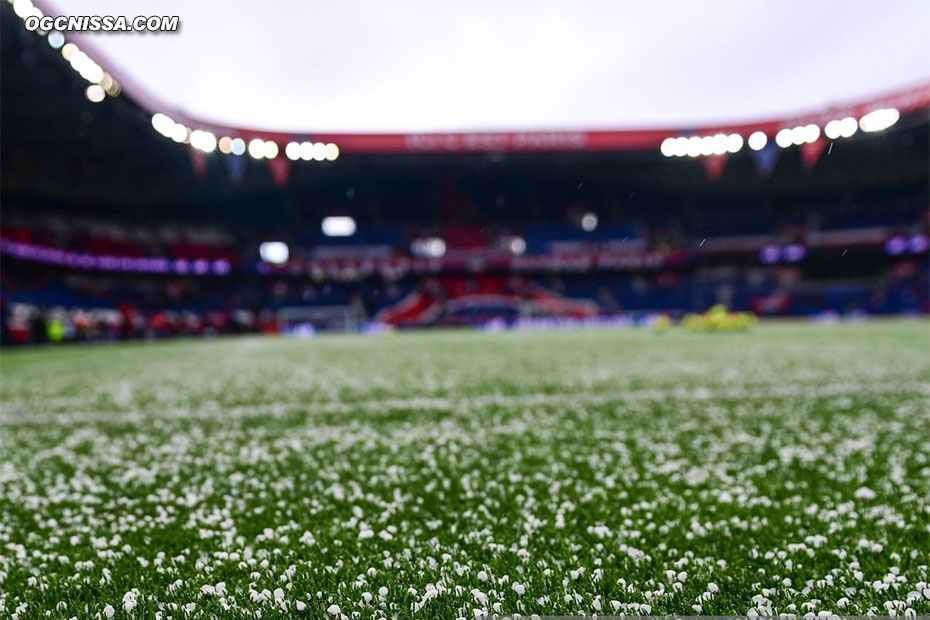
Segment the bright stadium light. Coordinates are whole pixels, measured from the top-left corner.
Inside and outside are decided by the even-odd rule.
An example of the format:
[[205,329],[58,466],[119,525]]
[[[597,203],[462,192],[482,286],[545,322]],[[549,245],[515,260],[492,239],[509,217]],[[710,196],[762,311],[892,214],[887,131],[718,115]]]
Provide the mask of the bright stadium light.
[[[29,0],[12,0],[12,4],[14,5],[14,11],[24,20],[30,17],[42,18],[45,14]],[[18,14],[23,13],[22,16]]]
[[309,161],[313,159],[313,143],[306,141],[300,144],[300,158],[305,161]]
[[61,32],[55,31],[49,32],[48,39],[47,39],[50,46],[54,49],[60,49],[65,44],[65,40],[64,36]]
[[226,154],[232,153],[232,148],[233,140],[228,136],[224,136],[219,139],[218,143],[218,147],[221,153]]
[[77,45],[73,43],[65,43],[61,49],[62,56],[66,61],[70,61],[74,54],[80,50]]
[[516,236],[509,239],[508,247],[511,253],[515,255],[523,255],[527,249],[527,245],[525,240],[522,237]]
[[189,140],[190,131],[187,127],[180,123],[176,123],[172,129],[171,139],[178,143],[183,143]]
[[278,241],[271,241],[260,244],[259,253],[262,260],[267,263],[274,264],[281,264],[286,263],[289,257],[289,249],[286,243]]
[[687,151],[687,155],[691,157],[697,157],[701,155],[702,147],[702,139],[697,136],[693,136],[688,139]]
[[824,133],[828,139],[834,140],[841,137],[846,138],[850,137],[855,134],[858,128],[858,122],[853,117],[847,117],[843,119],[836,119],[829,122],[824,129]]
[[669,137],[664,140],[661,144],[660,148],[660,152],[666,157],[671,157],[675,155],[677,148],[677,143],[676,138]]
[[31,15],[32,15],[35,8],[31,0],[13,0],[13,8],[16,15],[23,19],[25,19]]
[[736,153],[742,149],[744,142],[743,137],[738,134],[730,134],[727,138],[727,151],[730,153]]
[[255,159],[262,159],[265,155],[265,143],[262,139],[258,138],[254,138],[249,142],[248,147],[248,151],[251,157]]
[[96,84],[91,84],[93,85],[88,86],[85,92],[86,98],[93,103],[98,103],[102,101],[105,97],[105,93],[104,89],[100,86]]
[[797,126],[791,130],[791,134],[792,144],[799,146],[807,142],[807,135],[804,126]]
[[340,153],[339,149],[337,145],[333,143],[327,143],[325,146],[325,159],[328,161],[334,161],[338,158]]
[[886,108],[873,111],[860,118],[859,125],[862,131],[869,133],[886,129],[894,125],[900,119],[900,114],[898,110],[894,108]]
[[12,4],[13,8],[15,14],[22,19],[24,19],[29,16],[29,12],[30,12],[33,6],[31,0],[13,0]]
[[175,122],[169,117],[161,113],[157,113],[153,115],[151,122],[154,129],[163,136],[169,138],[174,134]]
[[104,90],[108,92],[112,91],[115,85],[115,81],[112,76],[105,72],[99,83]]
[[277,157],[279,153],[279,148],[276,142],[270,141],[266,141],[264,144],[264,157],[268,159],[273,159]]
[[680,137],[675,140],[675,155],[680,157],[688,155],[688,146],[689,142],[687,137]]
[[326,144],[319,142],[312,144],[312,156],[313,160],[317,161],[321,161],[325,160],[326,156]]
[[69,61],[73,69],[81,75],[86,81],[94,83],[99,83],[103,78],[104,73],[102,68],[85,53],[79,50],[72,54]]
[[853,136],[858,129],[858,123],[854,117],[846,117],[840,121],[840,136],[846,138]]
[[246,144],[243,139],[239,138],[234,138],[231,143],[230,148],[233,155],[239,156],[243,155],[246,151]]
[[701,147],[700,154],[706,156],[713,154],[715,150],[715,144],[713,136],[705,136],[701,138]]
[[588,232],[594,231],[598,225],[598,216],[592,212],[587,212],[581,219],[581,228]]
[[757,131],[749,136],[748,143],[749,147],[753,150],[758,151],[762,149],[766,146],[767,142],[767,137],[765,133],[761,131]]
[[329,217],[324,217],[321,224],[323,234],[330,237],[345,237],[352,236],[356,231],[356,222],[352,217],[346,216],[331,216]]
[[793,131],[789,128],[782,128],[776,135],[775,141],[778,146],[782,148],[786,148],[792,145],[793,139]]
[[289,142],[285,148],[285,154],[289,160],[298,160],[300,157],[300,144],[296,142]]
[[104,73],[103,77],[100,82],[100,84],[109,96],[115,97],[119,95],[121,91],[121,88],[118,82],[108,73]]
[[191,133],[190,141],[192,146],[197,149],[207,153],[213,152],[216,148],[217,142],[215,135],[210,132],[202,130],[196,130]]
[[724,134],[717,134],[712,137],[710,141],[712,145],[712,154],[721,155],[726,153],[728,149],[728,137]]
[[820,135],[820,128],[815,124],[809,124],[804,127],[804,136],[805,142],[810,143],[816,142]]

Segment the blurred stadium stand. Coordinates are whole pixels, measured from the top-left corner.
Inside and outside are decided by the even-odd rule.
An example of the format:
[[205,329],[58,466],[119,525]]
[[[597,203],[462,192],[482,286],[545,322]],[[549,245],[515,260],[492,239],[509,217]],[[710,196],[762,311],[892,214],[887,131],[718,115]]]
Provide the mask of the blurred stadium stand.
[[[813,168],[804,165],[799,149],[784,149],[770,175],[760,175],[747,148],[730,156],[719,178],[710,178],[697,158],[664,157],[656,150],[531,153],[345,154],[335,161],[292,168],[286,184],[275,183],[266,164],[243,157],[241,170],[232,175],[220,157],[208,157],[201,172],[191,166],[190,147],[164,140],[152,130],[151,117],[127,94],[96,105],[84,97],[85,84],[41,38],[3,19],[1,89],[6,94],[1,111],[2,198],[0,295],[4,344],[288,329],[282,308],[344,307],[356,326],[378,320],[400,326],[472,325],[527,316],[592,317],[633,313],[702,311],[716,303],[765,315],[815,316],[826,312],[882,314],[930,312],[928,269],[929,126],[926,108],[906,114],[889,130],[834,142]],[[321,220],[333,215],[353,217],[358,230],[347,238],[323,235]],[[287,243],[290,258],[280,266],[261,260],[259,248],[267,240]]]

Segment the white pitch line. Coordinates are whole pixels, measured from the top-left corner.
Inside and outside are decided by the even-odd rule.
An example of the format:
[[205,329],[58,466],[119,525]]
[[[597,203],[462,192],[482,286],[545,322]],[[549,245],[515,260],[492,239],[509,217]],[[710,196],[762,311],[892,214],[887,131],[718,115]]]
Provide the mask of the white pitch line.
[[731,399],[752,400],[799,397],[805,398],[889,394],[905,394],[930,396],[930,384],[918,382],[867,385],[844,383],[798,386],[790,385],[740,388],[711,389],[704,387],[688,389],[619,391],[595,393],[583,392],[543,393],[510,395],[500,394],[487,394],[474,396],[420,397],[401,399],[373,399],[356,401],[296,402],[223,408],[218,406],[195,410],[173,409],[162,411],[94,411],[35,415],[21,412],[11,415],[5,411],[8,407],[0,406],[0,426],[44,424],[62,425],[80,423],[113,422],[139,422],[164,419],[205,419],[236,418],[265,415],[282,416],[297,412],[316,414],[350,413],[354,411],[383,412],[411,410],[456,411],[494,406],[503,408],[573,404],[597,405],[610,403],[671,400],[704,401]]

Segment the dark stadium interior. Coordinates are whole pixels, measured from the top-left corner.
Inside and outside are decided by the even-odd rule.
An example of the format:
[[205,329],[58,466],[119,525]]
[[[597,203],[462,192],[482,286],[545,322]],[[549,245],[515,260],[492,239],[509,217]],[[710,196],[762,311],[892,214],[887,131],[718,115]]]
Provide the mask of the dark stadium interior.
[[[274,183],[264,163],[244,157],[242,178],[233,181],[221,158],[210,157],[202,179],[192,168],[187,146],[160,139],[151,129],[150,117],[127,93],[102,107],[84,99],[84,82],[38,37],[5,18],[2,23],[2,91],[18,93],[2,107],[2,237],[8,243],[103,256],[181,260],[184,266],[166,270],[92,268],[56,259],[30,260],[12,250],[4,252],[2,278],[4,321],[44,313],[66,318],[69,337],[107,337],[106,330],[71,329],[97,311],[116,318],[109,336],[277,329],[275,314],[281,307],[345,306],[359,324],[384,316],[397,325],[479,324],[494,319],[510,320],[518,313],[516,303],[542,294],[562,312],[601,316],[623,313],[702,311],[716,303],[768,315],[813,315],[825,312],[928,313],[927,256],[930,133],[926,111],[905,115],[891,130],[835,142],[812,170],[803,165],[798,149],[786,150],[771,175],[759,175],[746,149],[731,157],[720,179],[709,180],[699,160],[636,151],[537,154],[343,155],[336,161],[295,168],[285,188]],[[324,259],[385,260],[410,257],[411,243],[424,238],[442,238],[447,249],[441,270],[423,264],[392,273],[369,267],[322,267]],[[641,253],[641,262],[599,268],[557,265],[559,253],[613,251]],[[349,238],[328,238],[319,231],[321,218],[334,215],[354,217],[359,230]],[[292,258],[286,267],[269,266],[258,259],[263,241],[286,241]],[[470,295],[475,303],[431,313],[398,312],[397,304],[416,295],[421,310]],[[512,256],[553,258],[515,271]],[[41,340],[20,322],[18,342]],[[595,225],[582,225],[586,214],[596,215]]]

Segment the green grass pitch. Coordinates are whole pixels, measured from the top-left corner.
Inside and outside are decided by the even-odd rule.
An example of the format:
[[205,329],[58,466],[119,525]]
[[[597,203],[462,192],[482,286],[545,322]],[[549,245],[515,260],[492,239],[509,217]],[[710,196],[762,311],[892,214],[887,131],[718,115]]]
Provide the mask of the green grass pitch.
[[250,338],[3,351],[0,366],[0,616],[16,618],[463,618],[499,614],[687,614],[930,613],[930,325],[925,320],[844,325],[771,324],[740,334],[651,333],[644,330],[499,333],[449,332],[294,339]]

